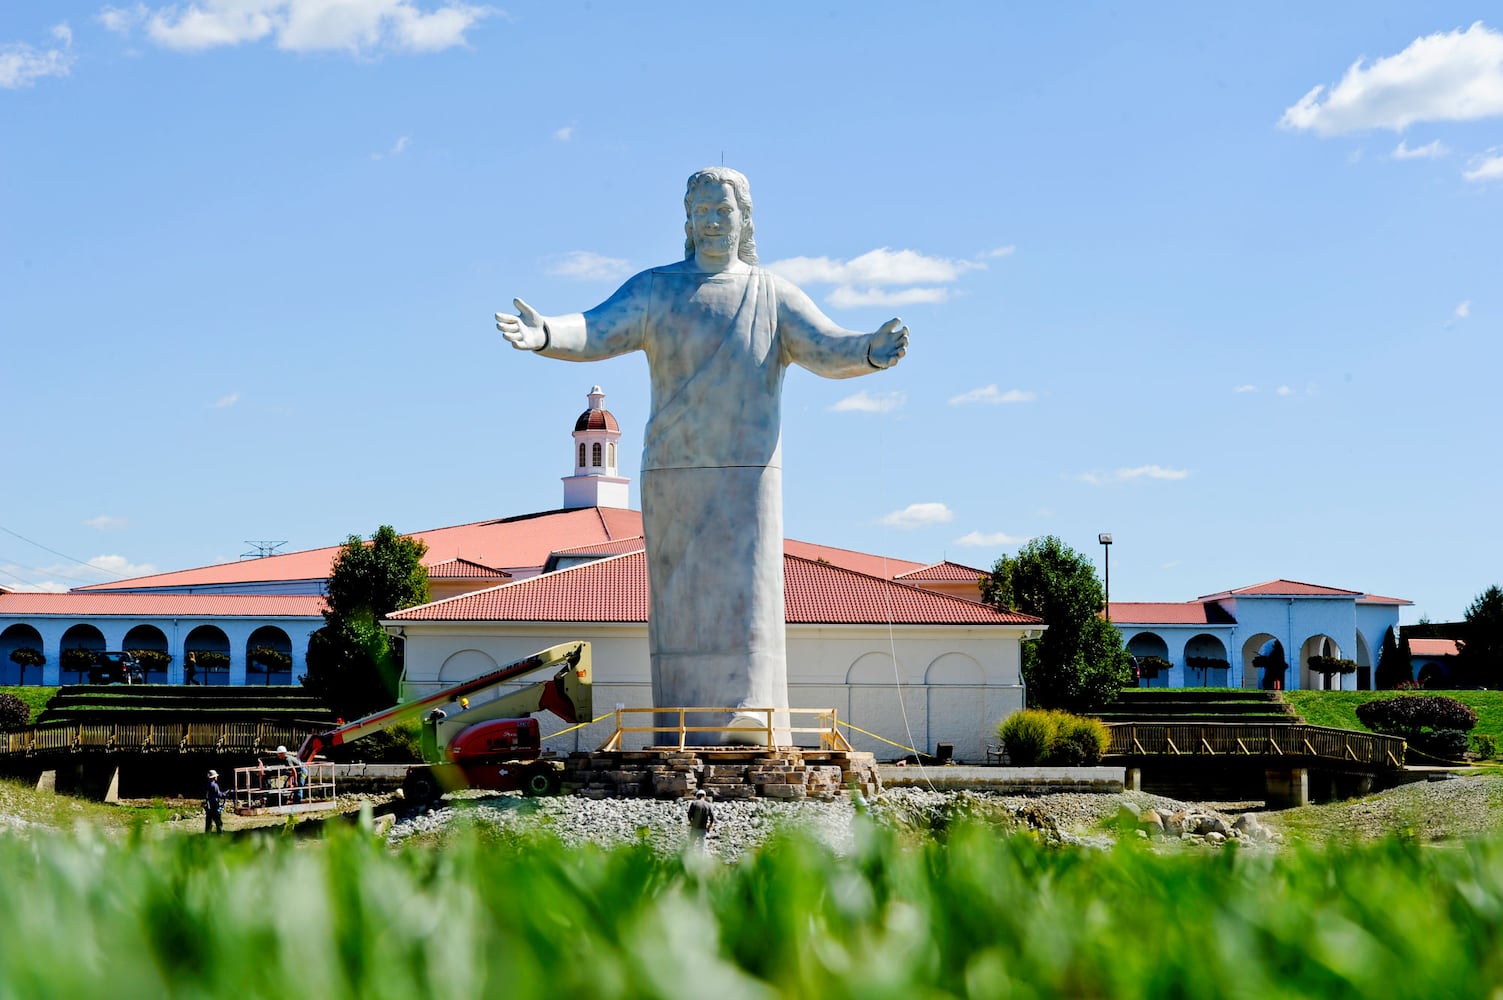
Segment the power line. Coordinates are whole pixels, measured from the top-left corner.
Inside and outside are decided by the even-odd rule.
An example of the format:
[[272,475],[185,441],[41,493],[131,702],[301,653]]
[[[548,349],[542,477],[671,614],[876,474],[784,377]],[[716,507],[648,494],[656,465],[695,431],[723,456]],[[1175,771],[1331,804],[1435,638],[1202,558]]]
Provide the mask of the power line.
[[59,557],[98,572],[108,573],[122,579],[126,579],[127,575],[119,572],[108,570],[87,561],[80,560],[34,541],[0,524],[0,530],[27,543]]

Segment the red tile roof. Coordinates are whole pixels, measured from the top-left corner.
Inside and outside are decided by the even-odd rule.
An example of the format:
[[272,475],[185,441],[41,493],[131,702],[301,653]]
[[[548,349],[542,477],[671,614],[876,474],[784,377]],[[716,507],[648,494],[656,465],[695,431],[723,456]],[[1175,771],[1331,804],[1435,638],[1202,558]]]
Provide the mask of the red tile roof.
[[428,578],[433,579],[509,579],[513,575],[504,571],[463,559],[456,558],[434,565],[428,566]]
[[325,602],[321,595],[300,595],[79,593],[75,592],[59,594],[10,592],[0,596],[0,616],[58,616],[74,618],[119,616],[138,617],[317,617],[324,610]]
[[1236,620],[1216,603],[1186,602],[1111,602],[1110,607],[1110,621],[1116,625],[1234,625]]
[[[496,569],[541,567],[550,553],[556,549],[642,535],[641,512],[618,508],[580,508],[546,512],[409,533],[429,546],[423,562],[430,567],[461,557]],[[274,581],[327,579],[340,546],[322,548],[77,588],[77,592],[174,588]]]
[[1407,599],[1381,596],[1370,594],[1363,594],[1356,602],[1362,604],[1412,605],[1413,601]]
[[1203,596],[1199,600],[1204,601],[1227,597],[1246,596],[1301,596],[1362,597],[1361,592],[1328,587],[1283,579],[1279,579],[1250,586]]
[[946,560],[913,571],[896,574],[893,579],[909,581],[918,580],[946,582],[962,582],[974,584],[982,577],[990,576],[989,571],[974,568]]
[[554,550],[551,556],[567,556],[594,555],[603,557],[623,554],[645,549],[645,538],[639,535],[629,538],[612,540]]
[[[528,621],[646,623],[649,611],[646,552],[638,551],[398,612],[387,617],[395,621]],[[998,610],[976,603],[880,579],[826,563],[790,555],[784,555],[786,621],[793,623],[828,624],[921,624],[1040,625],[1039,618]]]
[[1411,655],[1436,657],[1443,656],[1457,656],[1460,651],[1460,645],[1457,640],[1441,638],[1416,638],[1408,639]]
[[587,409],[578,417],[574,430],[577,432],[591,430],[602,430],[619,432],[619,425],[614,415],[607,410],[601,409]]
[[800,541],[793,539],[785,539],[785,554],[828,564],[883,579],[893,579],[896,575],[909,573],[925,568],[925,564]]

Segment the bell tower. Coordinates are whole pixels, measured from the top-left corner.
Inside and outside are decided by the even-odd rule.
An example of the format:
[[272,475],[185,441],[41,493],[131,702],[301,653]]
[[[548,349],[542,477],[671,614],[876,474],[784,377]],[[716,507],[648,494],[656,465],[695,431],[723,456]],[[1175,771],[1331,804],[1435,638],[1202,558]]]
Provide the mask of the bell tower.
[[629,508],[629,480],[618,475],[618,445],[621,434],[616,417],[603,407],[604,392],[597,384],[588,394],[588,408],[577,419],[573,433],[572,457],[574,474],[564,478],[564,509],[589,507]]

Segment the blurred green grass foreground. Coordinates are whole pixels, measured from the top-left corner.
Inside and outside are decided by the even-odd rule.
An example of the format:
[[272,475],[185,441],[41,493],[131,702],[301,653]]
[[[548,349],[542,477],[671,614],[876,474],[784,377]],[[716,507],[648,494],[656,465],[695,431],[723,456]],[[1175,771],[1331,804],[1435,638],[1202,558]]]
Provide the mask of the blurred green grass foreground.
[[0,835],[0,996],[7,998],[301,998],[367,1000],[430,998],[737,998],[1147,997],[1503,997],[1503,842],[1493,839],[1438,848],[1400,839],[1346,848],[1155,853],[1131,838],[1107,851],[1053,847],[979,823],[958,823],[938,838],[862,822],[854,849],[842,857],[809,840],[777,839],[733,866],[695,854],[663,858],[644,844],[608,850],[567,848],[555,840],[458,832],[436,847],[395,848],[350,826],[312,844],[289,837],[105,836],[84,826],[67,835]]

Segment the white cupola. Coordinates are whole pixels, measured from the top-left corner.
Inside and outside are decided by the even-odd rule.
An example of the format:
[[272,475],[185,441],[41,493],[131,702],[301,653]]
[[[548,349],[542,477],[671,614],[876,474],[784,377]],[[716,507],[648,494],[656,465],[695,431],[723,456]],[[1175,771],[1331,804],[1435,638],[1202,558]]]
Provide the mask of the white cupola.
[[589,507],[629,508],[629,480],[618,476],[618,446],[621,433],[616,417],[603,407],[604,392],[597,384],[588,394],[588,408],[577,418],[572,436],[573,475],[564,478],[564,509]]

